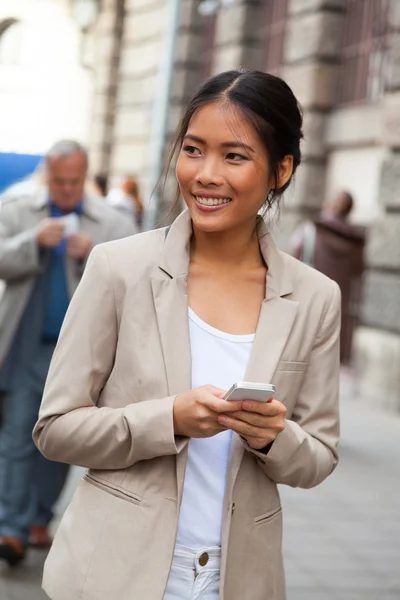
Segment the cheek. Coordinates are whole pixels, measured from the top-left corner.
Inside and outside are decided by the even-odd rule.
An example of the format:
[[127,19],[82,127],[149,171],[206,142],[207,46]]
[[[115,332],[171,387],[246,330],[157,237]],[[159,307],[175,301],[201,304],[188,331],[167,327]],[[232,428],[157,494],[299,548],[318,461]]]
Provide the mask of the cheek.
[[176,177],[180,186],[185,187],[191,179],[191,170],[184,156],[179,156],[176,166]]
[[242,175],[236,180],[237,186],[251,198],[258,201],[264,202],[267,196],[269,187],[268,182],[268,175],[264,170],[260,170],[253,167],[240,174]]

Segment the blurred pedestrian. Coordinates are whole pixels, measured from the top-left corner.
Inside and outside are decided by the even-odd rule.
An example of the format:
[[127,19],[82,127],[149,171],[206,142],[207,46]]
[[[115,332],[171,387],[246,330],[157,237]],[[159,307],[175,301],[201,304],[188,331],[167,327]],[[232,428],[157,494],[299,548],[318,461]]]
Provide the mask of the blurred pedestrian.
[[[0,389],[4,395],[2,422],[0,433],[0,558],[14,564],[23,559],[28,542],[40,546],[50,543],[47,528],[52,516],[52,508],[63,486],[68,470],[68,465],[46,461],[37,451],[33,443],[31,432],[36,420],[50,361],[70,299],[78,284],[88,256],[93,246],[99,243],[129,235],[133,229],[127,221],[100,200],[86,197],[84,191],[87,168],[87,152],[76,142],[67,140],[56,143],[49,151],[45,160],[47,187],[37,194],[16,197],[1,204],[0,221],[0,278],[5,281],[5,290],[0,305]],[[74,376],[68,384],[74,387]]]
[[[129,600],[218,600],[285,600],[281,543],[282,515],[277,483],[308,488],[319,484],[331,473],[337,461],[340,294],[336,283],[278,250],[259,211],[268,212],[280,199],[300,161],[301,114],[294,94],[281,79],[258,71],[231,71],[215,76],[200,89],[182,118],[172,155],[178,152],[176,175],[187,209],[168,227],[95,248],[69,310],[51,365],[34,438],[44,456],[88,468],[59,527],[45,567],[44,589],[52,600],[85,598]],[[264,402],[223,399],[227,389],[241,380],[276,384],[276,399],[264,395]]]
[[102,198],[106,198],[108,193],[108,179],[106,175],[102,173],[99,173],[94,176],[92,184],[93,191],[94,195]]
[[353,225],[349,221],[349,217],[353,209],[354,203],[352,195],[345,191],[341,191],[333,202],[325,205],[318,219],[314,222],[306,222],[299,229],[292,240],[293,252],[296,257],[309,264],[338,283],[341,290],[342,298],[340,354],[342,364],[347,366],[351,364],[352,348],[352,342],[355,325],[359,322],[362,282],[364,266],[365,228]]
[[126,176],[123,180],[120,187],[111,189],[107,197],[109,204],[126,215],[134,221],[140,231],[142,229],[144,213],[144,208],[140,193],[138,181],[136,177],[132,176]]

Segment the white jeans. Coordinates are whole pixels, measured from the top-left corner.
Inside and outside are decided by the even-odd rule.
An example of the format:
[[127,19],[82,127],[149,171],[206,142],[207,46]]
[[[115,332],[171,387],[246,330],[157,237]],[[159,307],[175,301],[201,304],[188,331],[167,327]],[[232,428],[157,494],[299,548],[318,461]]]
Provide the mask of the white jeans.
[[182,546],[176,545],[170,573],[166,589],[163,600],[219,600],[220,570],[220,562],[221,550],[217,547],[206,548],[199,550],[195,550]]

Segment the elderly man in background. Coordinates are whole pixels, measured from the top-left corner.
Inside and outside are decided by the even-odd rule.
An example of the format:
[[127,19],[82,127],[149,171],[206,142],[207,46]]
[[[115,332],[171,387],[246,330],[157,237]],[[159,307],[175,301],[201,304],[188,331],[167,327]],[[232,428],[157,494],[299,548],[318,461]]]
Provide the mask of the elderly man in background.
[[52,508],[62,489],[68,472],[68,465],[47,461],[36,451],[31,435],[37,416],[50,361],[70,299],[78,284],[93,245],[134,234],[134,225],[100,199],[87,197],[84,192],[88,163],[86,151],[78,142],[65,140],[57,143],[50,149],[45,158],[46,186],[36,193],[5,200],[1,205],[0,220],[0,277],[6,284],[0,303],[0,389],[3,399],[0,435],[0,557],[11,565],[16,564],[24,558],[28,543],[42,547],[50,542],[47,527],[52,518]]

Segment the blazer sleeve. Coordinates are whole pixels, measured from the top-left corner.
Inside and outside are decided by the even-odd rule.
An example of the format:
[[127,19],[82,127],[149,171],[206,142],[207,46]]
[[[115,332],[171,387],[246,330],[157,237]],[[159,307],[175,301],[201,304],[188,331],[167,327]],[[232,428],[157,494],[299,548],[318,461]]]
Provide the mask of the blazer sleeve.
[[326,312],[315,341],[302,387],[291,418],[286,420],[285,428],[277,437],[266,454],[254,450],[245,442],[246,449],[256,455],[258,461],[265,474],[276,483],[287,484],[294,487],[311,488],[322,482],[334,469],[338,460],[337,448],[339,437],[339,347],[341,300],[339,287],[332,281],[332,292],[329,307]]
[[173,422],[173,407],[174,397],[148,400],[130,404],[123,408],[97,407],[99,396],[112,370],[117,347],[118,329],[111,270],[104,244],[93,248],[81,281],[71,301],[51,363],[37,423],[33,432],[34,441],[41,452],[48,459],[96,469],[124,469],[141,460],[178,453],[185,442],[175,441]]
[[[36,241],[36,228],[23,231],[18,231],[20,226],[18,222],[18,208],[9,200],[1,202],[0,211],[0,279],[8,281],[39,273],[42,268],[42,256]],[[13,202],[17,203],[17,199]]]

